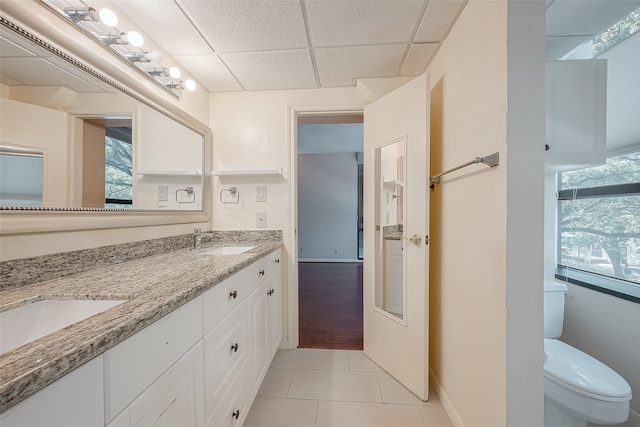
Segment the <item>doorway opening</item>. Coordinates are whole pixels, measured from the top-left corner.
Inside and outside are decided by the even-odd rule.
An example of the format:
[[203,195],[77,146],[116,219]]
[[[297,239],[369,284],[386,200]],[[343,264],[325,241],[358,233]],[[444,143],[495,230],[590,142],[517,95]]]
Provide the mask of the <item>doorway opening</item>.
[[299,348],[363,349],[363,302],[362,287],[363,235],[362,182],[364,136],[363,131],[363,113],[343,114],[330,113],[299,114],[297,118],[297,137],[298,287],[298,320]]

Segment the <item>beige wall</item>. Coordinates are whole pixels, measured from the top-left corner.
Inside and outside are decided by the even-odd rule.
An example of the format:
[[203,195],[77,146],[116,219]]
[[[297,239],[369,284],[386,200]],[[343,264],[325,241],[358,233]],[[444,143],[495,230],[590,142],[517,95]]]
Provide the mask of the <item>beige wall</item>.
[[[536,274],[542,279],[542,154],[530,156],[544,137],[543,100],[539,95],[542,79],[527,81],[530,75],[537,78],[543,69],[544,7],[531,2],[471,0],[467,5],[428,70],[431,77],[431,168],[433,173],[496,151],[500,152],[500,165],[494,169],[474,166],[447,178],[432,191],[430,282],[431,291],[430,360],[433,382],[455,425],[468,427],[503,426],[542,426],[542,287],[536,285]],[[527,56],[531,43],[536,49]]]
[[475,167],[444,177],[431,194],[430,309],[430,336],[434,338],[431,343],[430,364],[436,388],[456,426],[504,426],[506,394],[505,352],[506,215],[506,2],[471,2],[465,8],[428,70],[431,78],[431,169],[433,174],[477,157],[501,151],[501,165],[494,169]]

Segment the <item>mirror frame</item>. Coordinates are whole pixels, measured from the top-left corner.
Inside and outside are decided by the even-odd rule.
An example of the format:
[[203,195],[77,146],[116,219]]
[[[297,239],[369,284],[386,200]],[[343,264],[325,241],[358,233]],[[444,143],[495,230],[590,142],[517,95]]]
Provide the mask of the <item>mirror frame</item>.
[[4,0],[2,4],[0,24],[50,51],[71,64],[87,72],[129,96],[200,134],[203,138],[203,209],[199,211],[163,211],[141,210],[134,211],[78,208],[14,208],[0,209],[2,220],[0,235],[47,232],[90,230],[209,222],[211,217],[210,195],[211,178],[207,172],[211,169],[211,129],[185,112],[177,99],[159,88],[139,71],[120,60],[115,60],[116,56],[84,33],[65,22],[61,16],[42,4],[21,5],[16,0]]

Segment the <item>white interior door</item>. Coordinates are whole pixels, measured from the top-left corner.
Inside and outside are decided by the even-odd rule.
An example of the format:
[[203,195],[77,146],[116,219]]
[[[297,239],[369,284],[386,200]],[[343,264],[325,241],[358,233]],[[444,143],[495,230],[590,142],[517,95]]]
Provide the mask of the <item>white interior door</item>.
[[[365,108],[364,121],[365,177],[364,181],[365,211],[364,300],[364,353],[421,399],[428,400],[428,239],[428,207],[429,99],[427,75],[422,75],[383,97]],[[403,262],[403,289],[389,290],[383,277],[388,276],[385,262],[391,269],[391,264],[384,257],[388,241],[384,237],[389,230],[408,238],[416,236],[415,241],[401,239]],[[389,150],[389,146],[398,154],[397,168],[381,177],[385,161],[379,153]],[[385,301],[389,292],[402,292],[403,306],[399,314],[387,307]],[[403,200],[389,215],[388,205]],[[388,208],[385,214],[381,208],[382,203]],[[399,226],[384,224],[396,222],[395,215]]]

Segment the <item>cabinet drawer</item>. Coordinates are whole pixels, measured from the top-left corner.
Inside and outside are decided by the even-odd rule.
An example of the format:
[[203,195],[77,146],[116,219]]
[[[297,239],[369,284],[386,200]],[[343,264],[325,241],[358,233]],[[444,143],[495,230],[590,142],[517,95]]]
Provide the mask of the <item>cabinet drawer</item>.
[[214,403],[217,404],[213,412],[206,422],[206,427],[241,427],[243,424],[249,411],[252,397],[248,391],[248,381],[250,378],[248,374],[248,360],[245,359],[242,364],[238,366],[233,375],[228,378],[223,384],[221,392]]
[[202,338],[202,301],[199,297],[181,307],[112,348],[105,353],[105,378],[107,383],[106,400],[106,423],[110,421],[128,405],[156,379]]
[[210,415],[219,399],[221,384],[237,371],[240,364],[249,357],[250,347],[247,304],[243,303],[220,323],[208,334],[204,338],[204,361],[206,414]]
[[200,393],[202,389],[202,345],[199,343],[173,365],[138,398],[129,407],[131,426],[140,427],[201,427],[204,423],[203,401]]
[[249,272],[249,281],[250,287],[249,292],[252,292],[259,286],[272,274],[279,269],[282,263],[281,249],[279,249],[267,255],[250,266],[245,269]]
[[203,294],[203,330],[205,334],[218,323],[247,297],[250,292],[248,291],[249,271],[245,268],[219,283]]

